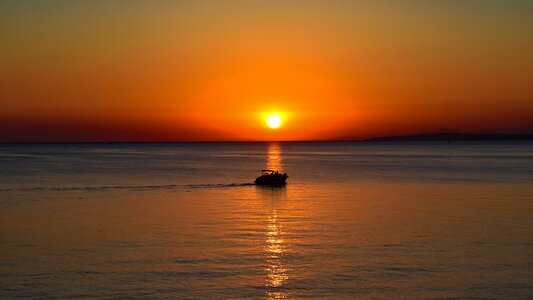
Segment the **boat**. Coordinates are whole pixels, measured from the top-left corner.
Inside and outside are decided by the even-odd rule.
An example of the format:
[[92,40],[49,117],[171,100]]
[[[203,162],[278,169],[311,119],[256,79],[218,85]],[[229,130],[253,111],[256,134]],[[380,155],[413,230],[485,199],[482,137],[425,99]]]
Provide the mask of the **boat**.
[[278,186],[282,186],[286,184],[286,181],[289,176],[285,173],[278,172],[277,170],[271,170],[265,169],[263,170],[262,171],[262,175],[256,178],[255,183],[257,185]]

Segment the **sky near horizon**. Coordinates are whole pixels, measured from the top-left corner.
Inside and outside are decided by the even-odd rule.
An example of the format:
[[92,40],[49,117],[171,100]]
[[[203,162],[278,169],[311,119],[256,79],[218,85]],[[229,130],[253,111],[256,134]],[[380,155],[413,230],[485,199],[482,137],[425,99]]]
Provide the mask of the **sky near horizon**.
[[[443,127],[466,131],[530,126],[533,119],[533,1],[203,1],[0,1],[0,141],[97,141],[295,140],[356,138],[433,131]],[[267,128],[266,120],[271,113],[280,116],[282,123],[278,129]]]

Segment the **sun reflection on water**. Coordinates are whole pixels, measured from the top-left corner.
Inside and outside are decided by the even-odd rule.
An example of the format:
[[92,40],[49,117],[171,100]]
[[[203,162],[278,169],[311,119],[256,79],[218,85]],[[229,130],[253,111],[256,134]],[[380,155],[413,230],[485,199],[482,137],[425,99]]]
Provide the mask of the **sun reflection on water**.
[[[270,199],[272,206],[272,211],[268,219],[265,234],[266,242],[264,252],[266,259],[266,270],[267,276],[265,285],[268,289],[266,293],[267,299],[288,299],[288,293],[282,290],[284,284],[288,279],[287,269],[283,261],[283,257],[287,247],[284,238],[285,233],[282,225],[278,219],[278,212],[276,208],[277,203],[284,194],[285,188],[274,188],[267,191],[263,189],[263,196]],[[279,143],[269,143],[267,151],[267,169],[282,170],[281,148]]]
[[267,155],[267,169],[276,170],[280,170],[281,172],[282,167],[281,152],[281,148],[279,143],[273,142],[268,144]]
[[[265,253],[267,260],[266,271],[267,269],[267,277],[266,286],[273,288],[280,288],[288,278],[287,271],[283,263],[282,257],[286,249],[283,238],[284,234],[282,227],[279,223],[276,209],[274,209],[268,221],[266,235],[266,246]],[[268,299],[287,299],[287,294],[282,291],[268,291],[267,293]]]

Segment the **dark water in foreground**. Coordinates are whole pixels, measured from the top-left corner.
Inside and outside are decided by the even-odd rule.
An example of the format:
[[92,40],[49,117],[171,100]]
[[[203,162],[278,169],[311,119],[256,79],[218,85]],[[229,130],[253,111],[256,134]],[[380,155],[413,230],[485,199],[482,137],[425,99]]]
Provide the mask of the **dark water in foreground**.
[[[46,298],[243,299],[337,299],[366,298],[447,299],[451,298],[524,299],[533,298],[533,143],[395,143],[292,143],[100,144],[0,145],[0,298]],[[250,184],[262,168],[285,169],[291,177],[286,188],[262,188]]]

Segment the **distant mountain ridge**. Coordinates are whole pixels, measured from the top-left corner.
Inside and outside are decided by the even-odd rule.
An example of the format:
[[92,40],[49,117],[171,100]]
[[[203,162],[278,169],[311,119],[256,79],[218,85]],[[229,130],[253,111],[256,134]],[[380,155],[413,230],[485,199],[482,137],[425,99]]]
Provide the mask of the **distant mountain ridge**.
[[387,136],[367,139],[364,141],[475,141],[510,140],[533,140],[533,133],[469,133],[446,130],[447,131],[417,134],[396,136]]

